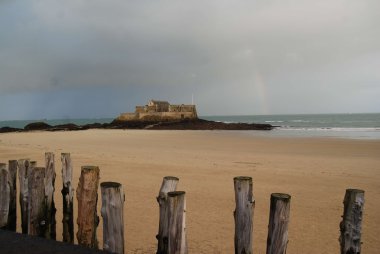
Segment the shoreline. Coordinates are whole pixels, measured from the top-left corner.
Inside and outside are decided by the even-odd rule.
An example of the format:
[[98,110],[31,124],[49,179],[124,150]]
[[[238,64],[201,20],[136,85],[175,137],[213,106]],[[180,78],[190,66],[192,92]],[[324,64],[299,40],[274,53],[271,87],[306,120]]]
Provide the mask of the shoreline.
[[[101,181],[114,181],[122,183],[125,189],[125,241],[126,253],[154,253],[156,246],[156,236],[158,228],[158,205],[155,199],[164,176],[173,175],[180,178],[178,189],[186,191],[187,207],[187,220],[189,251],[196,253],[233,253],[233,234],[234,230],[232,213],[234,209],[233,176],[244,175],[253,177],[253,190],[256,203],[254,218],[254,253],[265,253],[270,194],[276,192],[289,193],[292,197],[290,213],[289,238],[288,253],[339,253],[339,224],[343,210],[342,202],[346,188],[360,188],[366,191],[363,220],[362,252],[373,254],[377,252],[380,219],[378,215],[380,208],[377,197],[380,189],[380,159],[378,155],[380,144],[379,140],[361,140],[326,138],[293,138],[254,136],[245,131],[227,131],[103,130],[93,129],[79,132],[48,132],[40,131],[0,134],[0,162],[6,162],[11,159],[19,159],[27,157],[37,161],[38,165],[44,165],[44,152],[53,151],[56,156],[56,170],[57,174],[55,197],[57,209],[57,239],[61,241],[61,232],[62,206],[60,190],[62,186],[59,157],[61,152],[71,152],[74,166],[73,188],[77,188],[80,171],[80,166],[90,164],[99,166]],[[99,222],[98,239],[102,242],[102,221]],[[97,206],[100,215],[100,199]]]
[[71,124],[48,125],[43,122],[33,122],[29,124],[24,128],[0,127],[0,133],[25,132],[45,131],[49,132],[70,131],[82,131],[92,129],[103,129],[114,130],[118,129],[127,130],[208,130],[216,131],[220,130],[233,131],[248,131],[251,135],[258,136],[276,137],[305,138],[333,138],[342,139],[365,140],[380,140],[380,129],[376,127],[369,128],[353,127],[325,127],[321,128],[313,127],[300,127],[278,126],[263,124],[231,123],[225,123],[216,121],[200,120],[195,121],[165,122],[128,122],[120,123],[116,122],[108,123],[97,123],[81,125]]
[[292,129],[274,126],[272,130],[238,129],[158,129],[150,128],[152,129],[130,128],[99,128],[95,127],[73,130],[69,130],[65,128],[59,128],[51,130],[41,129],[43,130],[26,130],[20,129],[8,131],[6,129],[2,131],[0,129],[0,134],[15,133],[27,133],[50,132],[72,132],[94,130],[118,130],[133,131],[137,130],[146,131],[195,131],[203,132],[201,131],[218,132],[245,133],[245,135],[249,136],[271,138],[294,138],[298,139],[303,138],[320,139],[341,139],[373,141],[380,140],[380,132],[378,129],[370,131],[356,130],[347,130],[343,131],[326,128],[324,129]]
[[[339,113],[337,114],[301,114],[279,115],[238,115],[216,116],[201,116],[200,119],[205,119],[207,124],[201,122],[205,120],[199,120],[199,123],[194,126],[190,122],[177,126],[165,127],[165,123],[160,123],[161,129],[255,129],[255,126],[243,126],[246,124],[252,123],[271,124],[272,131],[260,133],[260,135],[271,136],[291,137],[295,138],[302,137],[327,137],[372,140],[380,140],[380,113],[359,113],[353,114]],[[69,118],[65,119],[56,119],[9,121],[0,121],[0,133],[12,130],[1,129],[1,127],[7,126],[23,129],[25,125],[39,121],[43,121],[54,127],[47,127],[50,131],[69,130],[77,130],[94,128],[109,129],[113,128],[128,129],[156,128],[157,122],[145,123],[134,121],[120,125],[111,118],[102,118],[72,119]],[[235,125],[235,127],[230,128],[229,124]],[[219,124],[224,126],[212,126]],[[236,126],[238,122],[241,126]],[[259,124],[260,128],[264,126]]]
[[[306,129],[295,129],[285,128],[279,127],[281,128],[275,128],[269,133],[263,134],[263,136],[287,137],[292,138],[333,138],[340,139],[363,140],[380,140],[380,130],[376,129],[366,130],[350,129],[352,130],[336,130],[332,128],[330,129],[312,129],[314,128]],[[260,133],[256,135],[261,135]]]

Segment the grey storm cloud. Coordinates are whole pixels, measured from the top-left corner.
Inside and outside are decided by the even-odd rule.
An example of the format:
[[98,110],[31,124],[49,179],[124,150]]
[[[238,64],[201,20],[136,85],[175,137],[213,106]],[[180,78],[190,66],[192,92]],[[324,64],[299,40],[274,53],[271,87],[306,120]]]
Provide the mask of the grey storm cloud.
[[[6,97],[7,104],[13,98],[26,97],[39,94],[58,97],[61,92],[91,91],[92,95],[100,93],[115,106],[110,109],[109,115],[123,111],[123,107],[131,107],[139,99],[141,104],[152,97],[174,101],[189,100],[193,93],[203,114],[262,114],[277,113],[380,112],[380,71],[380,2],[376,0],[332,0],[312,1],[308,0],[212,1],[152,1],[50,0],[20,1],[0,1],[0,97]],[[60,116],[61,107],[51,107],[50,115]],[[35,101],[28,106],[39,108]],[[8,117],[2,109],[0,117]],[[79,105],[80,99],[71,102]],[[124,96],[113,96],[122,92]]]

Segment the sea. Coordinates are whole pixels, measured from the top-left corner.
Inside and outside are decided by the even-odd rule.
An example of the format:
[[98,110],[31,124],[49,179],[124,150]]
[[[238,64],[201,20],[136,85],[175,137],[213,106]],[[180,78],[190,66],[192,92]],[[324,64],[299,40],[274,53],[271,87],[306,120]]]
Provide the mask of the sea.
[[[259,123],[270,124],[276,127],[271,131],[244,131],[253,135],[289,137],[328,137],[339,138],[362,139],[380,139],[380,113],[356,113],[354,114],[303,114],[281,115],[242,115],[220,116],[199,116],[203,119],[223,122],[228,123]],[[110,123],[114,118],[96,118],[94,119],[40,119],[28,120],[0,121],[0,127],[7,126],[17,128],[21,128],[30,123],[38,121],[43,121],[51,125],[73,123],[78,125],[82,125],[92,123]]]
[[362,139],[380,139],[380,113],[356,113],[354,114],[300,114],[278,115],[256,115],[234,116],[210,116],[204,117],[204,119],[225,122],[263,123],[275,126],[274,130],[267,133],[259,132],[253,133],[256,135],[276,136],[287,137],[328,137],[339,138]]

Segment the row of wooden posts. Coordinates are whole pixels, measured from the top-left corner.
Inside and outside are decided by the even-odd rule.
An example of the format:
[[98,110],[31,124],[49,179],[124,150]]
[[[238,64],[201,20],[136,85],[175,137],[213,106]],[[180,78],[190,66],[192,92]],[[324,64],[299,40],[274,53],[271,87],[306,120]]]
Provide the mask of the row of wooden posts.
[[[55,169],[54,154],[48,151],[45,155],[45,167],[37,167],[36,162],[28,159],[10,160],[8,166],[0,162],[0,228],[5,230],[16,231],[16,179],[18,170],[18,175],[20,190],[21,225],[22,233],[56,240],[56,228],[54,196],[56,174]],[[157,199],[159,206],[159,219],[157,254],[184,254],[188,253],[186,233],[186,203],[184,191],[177,191],[178,177],[166,176],[163,180]],[[99,168],[95,166],[82,166],[79,182],[76,192],[78,203],[78,230],[76,235],[79,245],[98,249],[96,231],[99,221],[97,214],[97,206],[99,178]],[[110,252],[119,253],[124,253],[124,229],[123,210],[125,198],[122,184],[114,182],[103,182],[100,184],[102,202],[101,215],[103,219],[103,249]],[[252,178],[244,176],[234,177],[234,184],[236,207],[234,212],[235,226],[235,234],[234,238],[235,254],[252,254],[253,219],[255,202],[253,195]],[[341,254],[359,254],[361,250],[361,226],[364,201],[364,190],[347,189],[344,199],[344,211],[340,225],[341,234],[339,239],[341,248]],[[288,239],[288,230],[291,196],[283,193],[272,193],[270,199],[270,211],[266,254],[286,254]],[[74,243],[73,200],[74,191],[72,184],[73,168],[69,153],[61,153],[62,166],[63,228],[63,242]]]

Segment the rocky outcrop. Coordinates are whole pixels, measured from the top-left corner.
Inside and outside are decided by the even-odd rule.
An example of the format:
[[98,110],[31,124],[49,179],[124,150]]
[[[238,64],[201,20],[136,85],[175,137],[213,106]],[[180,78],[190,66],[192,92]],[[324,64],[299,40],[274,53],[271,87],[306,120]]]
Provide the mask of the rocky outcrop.
[[35,123],[31,123],[25,126],[24,129],[25,130],[31,131],[32,130],[47,130],[53,126],[50,126],[50,125],[43,122],[33,122]]
[[47,129],[49,131],[68,131],[81,130],[81,127],[71,123],[67,123],[69,124],[65,124],[53,126]]
[[161,121],[163,122],[155,121],[121,121],[116,119],[110,123],[106,123],[102,124],[98,123],[88,124],[80,126],[70,123],[61,125],[51,126],[43,122],[37,122],[26,125],[24,129],[20,129],[7,127],[0,128],[0,133],[13,132],[42,130],[49,131],[72,131],[92,129],[141,129],[164,130],[269,130],[273,129],[273,126],[268,124],[259,124],[237,123],[227,123],[211,121],[200,119],[187,119],[175,121]]
[[211,121],[200,119],[196,119],[190,120],[186,120],[175,122],[165,122],[157,124],[152,125],[149,129],[164,130],[269,130],[273,129],[273,126],[268,124],[260,124],[238,123],[227,123]]
[[23,129],[8,127],[1,127],[0,129],[0,133],[16,132],[24,131],[23,130]]

